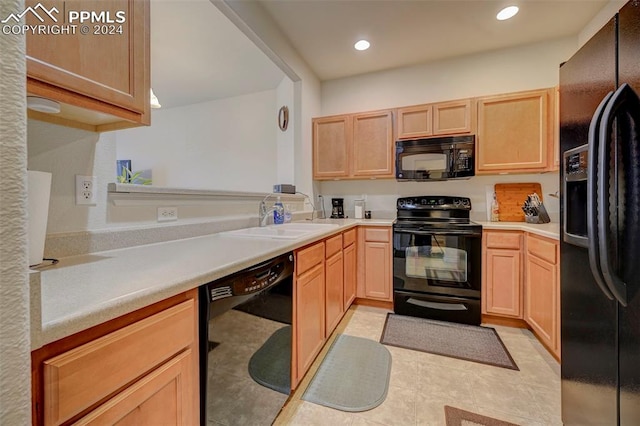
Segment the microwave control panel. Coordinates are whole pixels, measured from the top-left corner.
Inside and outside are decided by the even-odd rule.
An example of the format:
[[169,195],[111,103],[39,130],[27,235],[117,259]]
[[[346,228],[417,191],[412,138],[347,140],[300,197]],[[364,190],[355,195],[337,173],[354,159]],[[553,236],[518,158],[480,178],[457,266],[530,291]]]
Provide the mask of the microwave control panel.
[[455,171],[469,171],[473,169],[473,150],[469,149],[459,149],[457,152],[457,156],[455,162]]

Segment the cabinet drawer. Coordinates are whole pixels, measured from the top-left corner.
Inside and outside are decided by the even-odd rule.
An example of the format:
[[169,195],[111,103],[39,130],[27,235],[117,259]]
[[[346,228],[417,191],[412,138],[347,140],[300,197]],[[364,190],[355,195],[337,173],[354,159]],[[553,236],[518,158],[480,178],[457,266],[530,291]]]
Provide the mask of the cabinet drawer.
[[390,240],[389,229],[385,228],[365,228],[364,233],[365,241],[376,242],[389,242]]
[[556,264],[557,262],[556,250],[557,244],[551,241],[540,238],[529,234],[527,238],[527,252],[547,261],[552,264]]
[[44,362],[44,374],[45,424],[59,424],[64,422],[140,377],[193,343],[195,336],[195,304],[192,299],[57,356]]
[[312,246],[299,251],[296,255],[296,274],[300,275],[319,263],[323,262],[325,254],[325,246],[324,242],[322,242]]
[[325,242],[325,257],[328,258],[340,251],[341,251],[342,247],[342,234],[332,237],[328,238]]
[[520,232],[509,233],[503,232],[487,232],[483,235],[486,241],[486,247],[491,248],[499,248],[520,249],[521,247],[522,236]]
[[356,240],[356,229],[354,228],[352,229],[344,232],[343,235],[343,248],[345,248],[349,246],[355,242]]

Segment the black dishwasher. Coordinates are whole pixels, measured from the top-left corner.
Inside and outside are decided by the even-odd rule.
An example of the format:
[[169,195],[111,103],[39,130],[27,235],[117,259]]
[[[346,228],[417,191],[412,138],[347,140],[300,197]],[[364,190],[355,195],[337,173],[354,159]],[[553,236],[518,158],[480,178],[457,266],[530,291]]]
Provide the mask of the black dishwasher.
[[218,424],[227,425],[270,425],[286,401],[290,392],[291,350],[291,331],[293,300],[292,295],[293,286],[294,258],[292,253],[287,253],[199,287],[200,377],[200,417],[202,425]]

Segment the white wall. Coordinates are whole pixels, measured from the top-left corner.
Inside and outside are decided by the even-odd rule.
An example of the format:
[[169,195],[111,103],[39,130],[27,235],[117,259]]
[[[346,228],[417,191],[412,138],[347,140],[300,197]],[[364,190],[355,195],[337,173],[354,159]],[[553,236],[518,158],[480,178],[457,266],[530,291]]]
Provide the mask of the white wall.
[[154,111],[151,126],[131,129],[116,132],[116,149],[117,159],[131,159],[133,170],[152,169],[153,185],[205,189],[270,192],[277,179],[278,152],[276,116],[276,90],[271,90],[252,94],[180,107]]
[[493,94],[556,86],[558,82],[558,71],[560,63],[567,60],[577,49],[577,41],[575,36],[552,41],[477,54],[374,73],[323,82],[322,87],[322,115],[328,115],[388,108]]
[[[31,425],[30,330],[29,292],[26,227],[27,219],[26,146],[25,85],[24,36],[2,35],[0,39],[0,91],[2,98],[0,105],[0,181],[2,185],[0,196],[0,425]],[[0,1],[0,17],[21,11],[24,7],[23,1],[17,0]]]
[[277,103],[276,107],[279,111],[280,107],[287,106],[289,110],[289,123],[286,131],[277,130],[277,181],[273,183],[286,183],[293,184],[295,180],[295,127],[298,126],[295,114],[295,85],[289,78],[285,76],[277,89]]
[[294,83],[294,90],[295,106],[294,115],[297,119],[294,129],[295,183],[298,190],[311,195],[314,189],[311,167],[312,157],[312,137],[311,118],[320,115],[321,107],[320,81],[302,58],[292,46],[289,40],[283,35],[278,26],[264,9],[259,2],[232,0],[210,0],[230,19],[289,76]]
[[602,10],[582,29],[578,35],[578,41],[579,47],[583,45],[605,25],[629,0],[610,0]]
[[366,199],[366,210],[372,210],[373,217],[396,217],[395,205],[397,198],[402,197],[426,195],[445,195],[470,197],[472,205],[472,216],[477,220],[486,220],[486,192],[488,187],[492,194],[494,183],[520,183],[537,182],[541,184],[543,201],[548,212],[554,221],[558,221],[559,204],[558,199],[550,196],[559,190],[558,173],[545,173],[541,174],[517,175],[476,176],[468,180],[454,180],[439,182],[399,182],[388,179],[380,179],[373,182],[367,181],[329,181],[321,183],[322,194],[325,198],[325,212],[330,213],[332,197],[344,198],[345,210],[349,216],[353,218],[354,200],[359,199],[364,195]]
[[[30,170],[43,171],[52,173],[52,181],[47,230],[47,234],[60,232],[83,231],[107,227],[107,183],[115,181],[115,134],[111,132],[102,134],[60,126],[29,119],[27,130],[28,154],[28,166]],[[98,203],[94,206],[76,206],[75,201],[75,175],[83,175],[96,176],[96,190]]]

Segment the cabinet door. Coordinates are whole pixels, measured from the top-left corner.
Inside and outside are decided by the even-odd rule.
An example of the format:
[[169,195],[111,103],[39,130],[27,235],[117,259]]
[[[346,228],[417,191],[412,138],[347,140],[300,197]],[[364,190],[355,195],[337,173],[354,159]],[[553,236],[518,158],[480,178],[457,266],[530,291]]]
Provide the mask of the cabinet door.
[[356,295],[357,269],[356,246],[357,244],[353,243],[343,250],[344,263],[344,311],[346,312],[355,299]]
[[195,313],[197,309],[194,300],[189,300],[49,359],[44,362],[44,424],[61,424],[82,412],[172,357],[183,349],[193,344],[196,334]]
[[326,260],[325,304],[325,314],[326,318],[325,320],[326,328],[325,337],[328,337],[335,328],[340,320],[344,311],[344,265],[342,249],[337,254]]
[[[50,10],[56,8],[52,13],[59,22],[65,21],[70,11],[95,11],[116,21],[113,25],[99,22],[85,22],[89,31],[86,35],[72,34],[27,34],[27,92],[73,105],[115,115],[140,122],[142,113],[148,112],[150,79],[149,42],[149,0],[110,0],[106,1],[78,0],[74,1],[50,0],[43,3]],[[34,14],[27,14],[27,23],[33,25],[42,24]],[[28,0],[24,5],[37,7],[38,1]],[[110,34],[102,34],[103,30],[114,32]],[[76,32],[80,31],[81,26],[77,25]]]
[[349,115],[339,116],[317,118],[313,120],[313,174],[315,179],[328,178],[345,177],[349,175],[349,148],[351,144],[352,137],[351,120]]
[[478,111],[477,172],[495,172],[506,171],[521,172],[544,171],[548,164],[548,150],[553,143],[549,104],[550,90],[540,90],[480,98],[477,105]]
[[424,137],[433,135],[432,124],[432,105],[420,105],[411,107],[401,108],[397,109],[397,124],[398,128],[397,135],[397,139],[406,139]]
[[295,290],[296,294],[296,316],[295,320],[296,334],[296,356],[297,380],[301,379],[309,368],[324,344],[325,330],[325,281],[324,262],[305,273],[297,277]]
[[377,242],[365,241],[364,246],[364,256],[365,260],[364,279],[365,297],[370,298],[382,299],[388,301],[392,301],[391,266],[391,258],[390,243],[386,242]]
[[375,113],[358,114],[353,116],[353,151],[352,176],[387,177],[394,177],[394,171],[393,165],[394,159],[393,120],[391,111],[373,112]]
[[433,105],[433,135],[440,135],[457,134],[466,133],[470,133],[472,128],[471,121],[471,100],[463,100],[439,103]]
[[76,425],[90,425],[117,424],[122,426],[171,424],[172,425],[195,425],[198,421],[191,416],[195,413],[191,408],[193,399],[199,397],[191,392],[192,387],[191,382],[192,361],[191,350],[187,350],[155,370],[114,397],[78,421]]
[[557,266],[529,254],[527,257],[525,287],[525,319],[548,348],[555,351],[557,346],[556,336],[558,303],[557,302]]
[[520,250],[500,249],[486,249],[485,258],[485,284],[486,290],[484,296],[486,308],[486,313],[502,315],[513,317],[522,318],[522,279],[521,256]]

